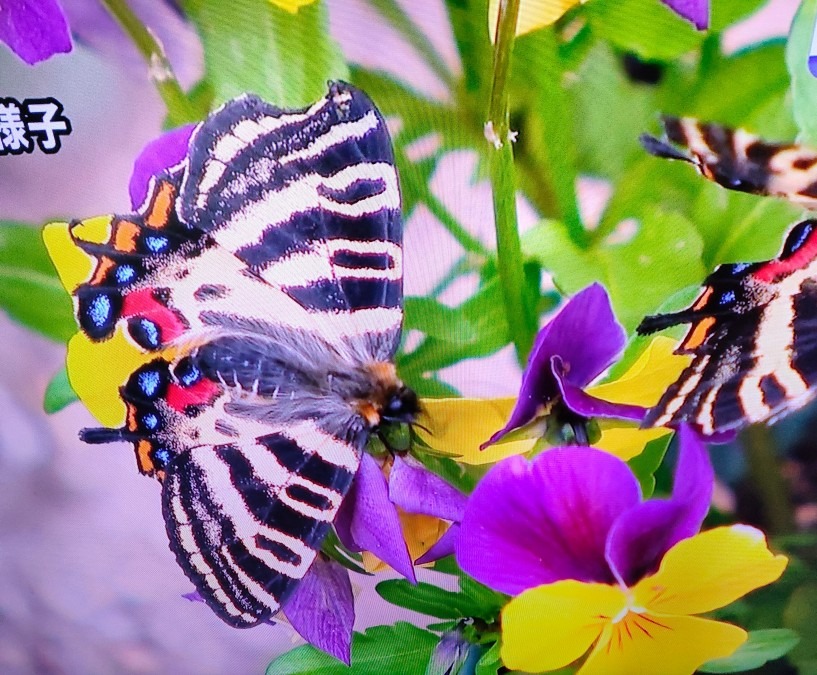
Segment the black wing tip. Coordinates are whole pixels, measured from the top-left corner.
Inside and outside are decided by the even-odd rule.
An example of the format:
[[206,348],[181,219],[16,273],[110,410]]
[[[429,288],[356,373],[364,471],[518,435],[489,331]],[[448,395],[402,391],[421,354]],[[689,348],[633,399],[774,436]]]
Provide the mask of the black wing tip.
[[683,161],[693,163],[693,160],[687,155],[666,142],[654,136],[644,133],[639,136],[639,141],[643,148],[650,154],[654,156],[663,158]]

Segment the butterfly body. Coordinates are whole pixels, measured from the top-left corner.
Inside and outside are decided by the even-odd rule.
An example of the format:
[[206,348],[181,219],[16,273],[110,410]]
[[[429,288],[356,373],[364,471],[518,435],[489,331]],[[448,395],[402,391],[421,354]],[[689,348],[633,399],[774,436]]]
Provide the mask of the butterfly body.
[[250,626],[269,619],[286,601],[308,571],[353,480],[369,437],[388,421],[412,422],[418,410],[417,398],[398,378],[392,361],[400,340],[402,313],[402,264],[400,198],[389,136],[379,112],[363,93],[343,83],[332,83],[326,97],[303,110],[282,110],[249,95],[221,107],[193,131],[185,161],[153,179],[146,202],[133,214],[46,228],[45,238],[65,284],[73,293],[81,331],[69,345],[68,372],[76,391],[106,427],[83,430],[82,437],[92,444],[124,439],[134,445],[139,470],[162,481],[162,510],[175,557],[209,607],[232,626]]

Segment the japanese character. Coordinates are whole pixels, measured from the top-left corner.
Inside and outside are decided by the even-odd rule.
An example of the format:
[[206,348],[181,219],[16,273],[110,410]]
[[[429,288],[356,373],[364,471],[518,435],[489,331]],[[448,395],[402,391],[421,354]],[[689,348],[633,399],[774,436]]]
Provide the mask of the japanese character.
[[13,99],[6,99],[6,104],[0,98],[0,154],[4,154],[7,150],[13,154],[18,154],[24,151],[31,152],[31,141],[27,135],[26,124],[22,118],[19,104]]
[[[56,153],[60,148],[60,135],[68,135],[72,130],[68,119],[61,116],[62,106],[59,102],[52,98],[45,99],[25,99],[24,105],[28,114],[28,129],[31,134],[37,136],[37,142],[41,150],[46,153]],[[36,121],[36,116],[41,116]]]

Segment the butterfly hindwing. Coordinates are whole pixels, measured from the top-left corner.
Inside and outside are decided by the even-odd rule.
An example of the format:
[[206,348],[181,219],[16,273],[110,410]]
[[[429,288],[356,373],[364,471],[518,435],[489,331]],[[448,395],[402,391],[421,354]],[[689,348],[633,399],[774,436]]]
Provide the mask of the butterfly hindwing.
[[172,551],[207,603],[229,624],[246,627],[270,618],[309,569],[344,495],[350,486],[359,461],[359,449],[328,434],[312,422],[306,421],[277,430],[270,430],[254,439],[237,425],[234,442],[198,448],[179,457],[169,468],[163,490],[163,509]]
[[351,483],[370,432],[390,395],[404,391],[391,363],[399,342],[402,317],[402,267],[400,198],[389,135],[382,117],[366,95],[348,85],[333,82],[326,97],[304,110],[284,111],[248,95],[227,103],[194,130],[184,162],[153,180],[145,205],[135,214],[47,228],[46,242],[67,288],[74,294],[81,332],[70,342],[68,375],[83,400],[108,428],[84,430],[83,437],[92,444],[124,439],[134,444],[139,470],[162,480],[163,510],[171,547],[179,563],[209,606],[232,626],[254,625],[275,613],[310,567]]
[[814,330],[817,326],[817,220],[798,223],[788,235],[780,256],[767,262],[721,265],[707,279],[700,295],[692,306],[674,314],[647,317],[637,329],[642,334],[689,322],[690,328],[675,353],[693,354],[693,360],[645,418],[645,426],[676,425],[683,421],[691,422],[708,434],[739,428],[748,423],[774,419],[803,406],[814,397],[817,380],[816,340]]

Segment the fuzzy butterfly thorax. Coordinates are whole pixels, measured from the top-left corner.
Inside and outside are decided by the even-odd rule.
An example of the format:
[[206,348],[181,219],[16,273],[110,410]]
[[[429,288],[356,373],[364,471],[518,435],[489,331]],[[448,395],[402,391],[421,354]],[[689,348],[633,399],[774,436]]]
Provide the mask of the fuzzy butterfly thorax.
[[283,110],[249,95],[224,104],[193,131],[184,161],[153,179],[147,199],[136,213],[47,226],[44,237],[65,286],[73,293],[80,331],[69,344],[68,373],[76,392],[105,427],[83,430],[82,437],[91,444],[121,440],[133,443],[139,470],[162,481],[162,507],[171,547],[178,562],[208,605],[231,626],[248,626],[267,620],[280,608],[309,569],[353,480],[369,438],[383,424],[415,421],[418,398],[399,380],[392,362],[400,340],[402,317],[402,233],[400,196],[389,134],[382,116],[364,93],[344,83],[332,83],[325,98],[302,110]]

